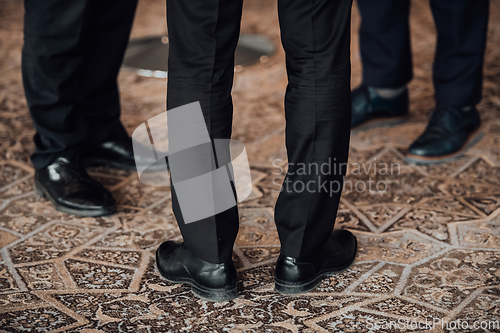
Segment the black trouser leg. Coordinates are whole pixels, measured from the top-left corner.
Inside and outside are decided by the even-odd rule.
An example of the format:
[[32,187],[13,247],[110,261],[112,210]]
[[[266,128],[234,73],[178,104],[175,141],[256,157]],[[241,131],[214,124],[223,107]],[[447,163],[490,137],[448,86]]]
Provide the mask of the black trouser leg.
[[128,136],[120,120],[120,101],[117,80],[118,73],[123,61],[124,54],[127,47],[138,0],[93,0],[89,7],[90,16],[86,31],[85,54],[82,66],[82,78],[79,91],[78,100],[79,107],[82,111],[85,119],[90,128],[86,141],[87,144],[97,143],[107,140]]
[[358,7],[361,15],[361,24],[359,32],[359,39],[363,73],[363,84],[374,87],[383,88],[397,88],[407,84],[412,78],[412,63],[409,26],[409,20],[410,0],[357,0]]
[[489,14],[489,0],[463,0],[459,1],[447,0],[431,0],[431,7],[436,25],[438,37],[433,72],[433,78],[436,95],[436,101],[437,105],[454,106],[466,106],[478,104],[482,96],[483,66]]
[[[116,88],[116,68],[120,65],[123,54],[123,40],[128,38],[135,8],[132,1],[114,2],[115,6],[111,9],[109,3],[95,0],[25,0],[25,40],[22,57],[23,81],[28,104],[37,132],[35,136],[36,152],[31,156],[35,168],[41,168],[52,162],[55,157],[75,154],[79,146],[87,137],[89,121],[106,123],[110,119],[115,119],[119,107]],[[92,118],[92,110],[86,115],[87,110],[101,102],[106,105],[95,112],[101,116]],[[95,129],[92,135],[99,136],[99,130]]]
[[[276,205],[275,219],[281,243],[281,254],[296,258],[307,258],[318,254],[333,230],[343,182],[348,153],[351,116],[350,83],[350,19],[352,2],[347,0],[336,1],[328,0],[311,1],[307,0],[278,0],[278,7],[282,40],[286,55],[286,63],[289,83],[286,90],[285,103],[286,127],[286,145],[289,165],[289,169]],[[303,173],[303,166],[307,167]]]
[[[191,0],[167,0],[167,19],[170,49],[169,54],[167,96],[167,110],[199,101],[211,139],[227,139],[231,138],[233,109],[231,95],[234,72],[234,52],[238,41],[242,7],[242,0],[213,0],[209,1]],[[183,236],[186,247],[197,257],[210,262],[218,263],[230,260],[233,246],[239,228],[238,209],[234,207],[209,218],[186,224],[183,220],[174,186],[172,186],[172,200],[173,210]]]
[[[83,141],[86,134],[83,124],[83,119],[77,109],[76,99],[78,91],[78,79],[84,56],[83,32],[87,21],[89,0],[49,0],[45,1],[31,0],[25,0],[24,44],[22,58],[23,83],[28,104],[37,133],[35,137],[36,150],[31,159],[36,169],[48,165],[57,156],[72,153],[77,145]],[[67,18],[62,21],[61,17]]]

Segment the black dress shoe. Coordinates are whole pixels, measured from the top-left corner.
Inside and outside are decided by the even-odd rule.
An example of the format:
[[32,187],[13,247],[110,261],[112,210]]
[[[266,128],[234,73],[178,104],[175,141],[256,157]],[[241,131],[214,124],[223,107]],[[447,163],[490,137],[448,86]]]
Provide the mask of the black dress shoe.
[[355,258],[357,250],[357,241],[355,236],[350,232],[346,230],[338,230],[333,232],[323,249],[322,252],[313,258],[302,260],[297,259],[280,255],[277,261],[275,279],[275,290],[281,294],[292,295],[304,293],[312,290],[318,286],[329,274],[341,272],[350,266]]
[[366,129],[379,126],[387,126],[399,124],[407,120],[408,116],[408,108],[409,102],[407,89],[397,96],[389,99],[380,97],[373,88],[363,85],[353,90],[351,95],[352,101],[352,116],[351,129]]
[[59,157],[56,161],[44,168],[36,170],[35,175],[35,188],[37,193],[52,202],[56,209],[62,212],[84,217],[94,217],[108,215],[115,212],[115,202],[110,192],[99,183],[90,177],[81,163],[78,158],[70,159]]
[[161,244],[156,253],[156,258],[157,268],[162,277],[170,282],[186,284],[190,285],[193,293],[201,299],[214,302],[219,302],[231,300],[238,296],[236,269],[232,260],[226,263],[214,264],[195,257],[183,244],[172,241],[168,241]]
[[[165,171],[165,164],[158,161],[151,155],[138,153],[134,156],[134,150],[132,140],[133,139],[129,137],[118,139],[117,140],[107,141],[94,145],[86,145],[82,147],[82,150],[86,166],[105,166],[119,169],[130,170],[136,170],[136,166],[147,168],[147,171],[151,172],[160,171]],[[149,151],[149,148],[146,148],[141,151]]]
[[481,121],[479,113],[475,107],[465,112],[462,108],[454,107],[438,107],[432,113],[427,126],[425,130],[409,148],[407,158],[409,162],[420,164],[428,164],[445,162],[461,154],[469,146],[478,141],[481,137]]

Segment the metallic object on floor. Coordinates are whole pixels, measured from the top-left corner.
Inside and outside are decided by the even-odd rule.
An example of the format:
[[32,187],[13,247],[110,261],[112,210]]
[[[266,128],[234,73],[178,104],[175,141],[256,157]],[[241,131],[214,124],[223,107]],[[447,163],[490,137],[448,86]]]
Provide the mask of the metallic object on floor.
[[[157,36],[131,40],[127,49],[123,65],[126,69],[136,70],[139,75],[149,77],[166,78],[169,45],[167,36]],[[273,43],[266,37],[259,35],[244,34],[240,36],[235,54],[235,67],[249,65],[259,62],[267,62],[268,58],[275,50]]]

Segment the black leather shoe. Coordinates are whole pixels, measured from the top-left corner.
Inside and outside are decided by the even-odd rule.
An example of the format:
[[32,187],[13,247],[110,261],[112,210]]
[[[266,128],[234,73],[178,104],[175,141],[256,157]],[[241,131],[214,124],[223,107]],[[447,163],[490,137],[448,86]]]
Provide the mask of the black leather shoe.
[[84,217],[94,217],[108,215],[115,212],[115,202],[110,192],[99,183],[90,177],[77,157],[71,160],[64,157],[58,157],[56,161],[44,168],[36,170],[35,175],[35,188],[37,193],[52,202],[56,209],[62,212]]
[[390,99],[382,98],[377,94],[373,88],[362,85],[352,91],[352,118],[351,129],[371,128],[379,126],[387,126],[399,124],[407,120],[409,104],[408,93],[407,88],[396,97]]
[[[158,162],[153,156],[145,154],[134,156],[134,152],[132,140],[129,136],[125,138],[103,142],[96,145],[87,145],[82,148],[84,158],[86,166],[106,166],[119,169],[130,170],[136,170],[136,163],[144,167],[148,167],[147,171],[151,172],[158,171],[164,171],[166,165]],[[142,151],[147,151],[150,149],[145,149]]]
[[172,241],[166,241],[160,245],[156,252],[156,258],[157,268],[161,276],[170,282],[186,284],[190,285],[193,293],[201,299],[214,302],[219,302],[228,301],[238,296],[236,269],[232,260],[226,263],[214,264],[195,257],[183,244]]
[[479,113],[475,107],[468,111],[463,111],[462,108],[454,107],[438,107],[432,112],[427,126],[425,130],[409,148],[407,158],[409,162],[420,164],[428,164],[445,162],[461,154],[466,148],[475,143],[481,138],[481,121]]
[[357,241],[355,236],[350,232],[346,230],[335,230],[325,245],[321,253],[314,257],[306,260],[301,260],[280,255],[277,261],[275,279],[275,288],[278,293],[288,295],[292,295],[304,293],[312,290],[318,286],[329,274],[341,272],[350,266],[355,258],[357,250]]

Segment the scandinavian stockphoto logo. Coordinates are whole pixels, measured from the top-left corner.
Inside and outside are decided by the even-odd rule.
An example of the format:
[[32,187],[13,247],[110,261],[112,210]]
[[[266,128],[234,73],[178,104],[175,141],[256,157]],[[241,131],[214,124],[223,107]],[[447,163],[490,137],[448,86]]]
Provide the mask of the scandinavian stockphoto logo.
[[[140,181],[145,185],[158,186],[170,186],[169,175],[178,200],[182,215],[185,223],[191,223],[217,214],[233,207],[244,200],[250,195],[252,188],[249,163],[244,145],[240,141],[231,139],[210,139],[199,101],[195,102],[161,113],[142,124],[132,133],[135,160]],[[145,157],[157,161],[153,165],[143,165],[139,162]]]

